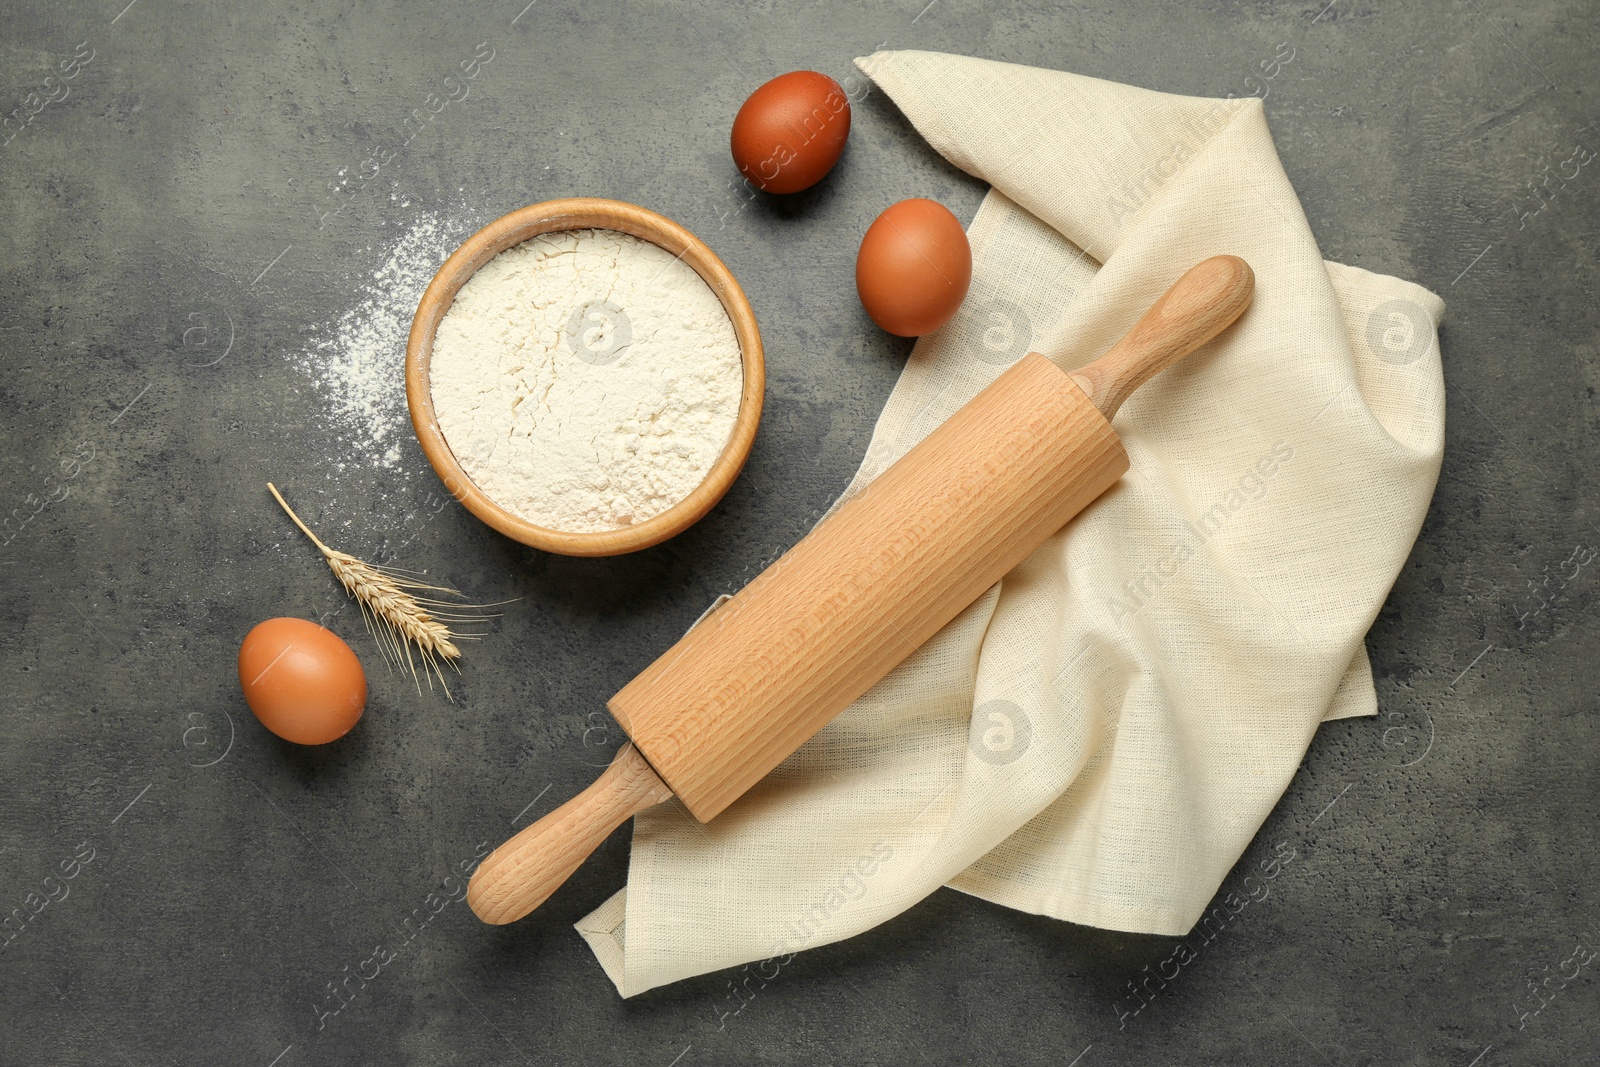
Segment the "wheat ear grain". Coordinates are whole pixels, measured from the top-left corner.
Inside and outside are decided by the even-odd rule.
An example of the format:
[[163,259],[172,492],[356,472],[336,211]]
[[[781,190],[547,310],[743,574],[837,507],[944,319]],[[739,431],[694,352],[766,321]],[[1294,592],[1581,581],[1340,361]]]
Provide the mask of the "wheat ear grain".
[[458,636],[428,611],[426,606],[438,602],[416,597],[411,589],[447,591],[441,588],[409,581],[343,552],[331,549],[300,519],[271,482],[267,487],[288,516],[322,553],[336,578],[361,607],[365,618],[386,657],[405,664],[416,679],[416,670],[410,646],[415,645],[427,669],[437,676],[448,697],[449,691],[442,674],[441,662],[452,663],[461,656],[454,639]]

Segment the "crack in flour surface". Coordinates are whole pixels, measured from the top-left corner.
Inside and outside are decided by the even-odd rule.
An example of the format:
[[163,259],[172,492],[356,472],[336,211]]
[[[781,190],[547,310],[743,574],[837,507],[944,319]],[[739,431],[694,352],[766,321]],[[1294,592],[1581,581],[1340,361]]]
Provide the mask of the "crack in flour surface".
[[682,500],[702,482],[728,441],[738,412],[743,384],[742,357],[733,326],[717,296],[690,266],[648,241],[610,230],[590,229],[540,235],[499,254],[465,283],[437,329],[430,369],[432,396],[439,425],[457,460],[474,483],[504,508],[537,525],[573,533],[613,530],[650,519]]

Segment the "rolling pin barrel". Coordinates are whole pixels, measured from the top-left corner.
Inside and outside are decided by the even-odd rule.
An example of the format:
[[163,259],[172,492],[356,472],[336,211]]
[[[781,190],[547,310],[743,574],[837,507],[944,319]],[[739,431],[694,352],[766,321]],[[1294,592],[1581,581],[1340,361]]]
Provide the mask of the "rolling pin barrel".
[[636,745],[617,757],[626,766],[497,850],[474,875],[468,902],[486,922],[509,922],[531,910],[626,816],[674,793],[701,822],[715,817],[1118,480],[1129,461],[1108,420],[1137,385],[1214,337],[1244,311],[1254,287],[1249,266],[1235,257],[1220,255],[1193,268],[1102,358],[1070,375],[1039,354],[1029,354],[999,377],[616,694],[607,706]]
[[1032,353],[1004,373],[619,692],[608,707],[658,773],[699,820],[709,821],[982,594],[1121,476],[1129,462],[1109,423],[1070,377],[1041,355]]

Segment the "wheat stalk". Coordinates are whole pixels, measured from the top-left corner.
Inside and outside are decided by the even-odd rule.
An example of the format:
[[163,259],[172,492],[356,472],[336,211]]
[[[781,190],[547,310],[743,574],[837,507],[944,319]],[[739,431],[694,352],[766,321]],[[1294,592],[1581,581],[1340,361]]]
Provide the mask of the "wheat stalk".
[[446,587],[423,584],[328,547],[296,514],[271,482],[267,487],[290,518],[320,550],[338,581],[359,604],[365,620],[386,659],[407,666],[421,690],[411,646],[415,645],[431,681],[436,675],[448,698],[450,694],[442,672],[442,664],[455,665],[461,654],[455,640],[472,636],[454,633],[443,619],[460,620],[482,618],[482,614],[464,615],[433,612],[427,609],[452,605],[444,602],[414,595],[414,591],[430,591],[460,595]]

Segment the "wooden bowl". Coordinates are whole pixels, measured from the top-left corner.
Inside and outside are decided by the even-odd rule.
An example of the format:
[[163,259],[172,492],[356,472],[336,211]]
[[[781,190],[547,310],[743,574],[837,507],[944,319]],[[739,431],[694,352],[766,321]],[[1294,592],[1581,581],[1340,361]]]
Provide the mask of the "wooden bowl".
[[[677,223],[646,209],[620,201],[594,198],[570,198],[543,202],[516,210],[485,226],[461,245],[439,269],[420,301],[408,338],[406,360],[406,389],[411,420],[423,451],[449,491],[483,522],[517,541],[549,552],[577,556],[617,555],[650,547],[678,534],[705,515],[729,489],[748,456],[759,423],[764,397],[764,357],[758,326],[745,294],[721,260],[701,241]],[[727,444],[701,484],[677,504],[648,520],[619,529],[596,532],[563,531],[535,525],[501,507],[472,481],[458,462],[438,424],[431,394],[430,360],[437,327],[459,291],[473,273],[499,253],[542,233],[600,227],[626,233],[660,246],[692,267],[717,295],[731,321],[742,354],[743,384],[739,410]]]

